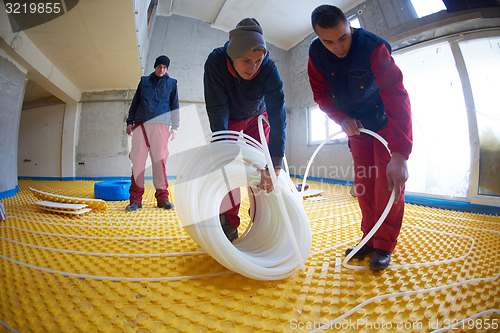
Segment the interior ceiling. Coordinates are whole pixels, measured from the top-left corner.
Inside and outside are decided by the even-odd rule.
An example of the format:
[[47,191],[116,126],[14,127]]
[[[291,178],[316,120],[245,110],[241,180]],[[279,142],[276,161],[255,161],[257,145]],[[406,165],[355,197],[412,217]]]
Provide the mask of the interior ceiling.
[[317,6],[327,3],[337,6],[345,11],[362,2],[361,0],[332,0],[328,1],[320,0],[159,0],[158,15],[166,15],[177,14],[194,18],[210,23],[216,28],[226,31],[233,29],[240,20],[247,17],[256,18],[264,29],[264,36],[267,41],[283,49],[288,50],[308,36],[312,31],[310,20],[311,13]]
[[134,8],[132,0],[80,0],[78,4],[66,14],[44,24],[25,30],[26,35],[59,71],[81,91],[89,91],[93,90],[135,88],[141,75],[134,18]]
[[[62,74],[81,91],[93,91],[115,89],[134,89],[141,74],[137,43],[134,0],[80,0],[76,6],[66,14],[44,24],[25,30],[26,34],[35,45]],[[302,40],[312,32],[310,24],[310,15],[313,9],[326,2],[322,0],[158,0],[157,15],[169,15],[176,14],[201,20],[210,23],[213,27],[226,31],[232,30],[240,20],[246,17],[254,17],[259,21],[264,30],[266,40],[278,47],[288,50]],[[334,0],[329,2],[347,11],[363,0]]]

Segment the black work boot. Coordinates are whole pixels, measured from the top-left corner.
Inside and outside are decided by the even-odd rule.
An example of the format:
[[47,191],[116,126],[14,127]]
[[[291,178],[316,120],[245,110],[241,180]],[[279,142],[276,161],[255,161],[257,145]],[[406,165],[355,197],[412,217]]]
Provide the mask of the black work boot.
[[129,211],[134,211],[142,208],[142,204],[140,203],[131,202],[127,207],[126,205],[126,210]]
[[[375,250],[375,249],[365,244],[351,259],[362,259],[368,255],[376,251]],[[352,252],[357,245],[356,246],[349,248],[345,251],[345,255],[348,256],[350,252]]]
[[167,200],[165,201],[159,202],[157,203],[157,207],[167,209],[171,209],[175,208],[175,206]]
[[222,228],[228,240],[232,242],[238,238],[238,230],[231,226],[227,221],[226,215],[224,214],[220,214],[220,220]]
[[375,270],[382,270],[388,267],[390,263],[392,253],[391,252],[380,249],[375,249],[375,253],[370,262],[369,267]]

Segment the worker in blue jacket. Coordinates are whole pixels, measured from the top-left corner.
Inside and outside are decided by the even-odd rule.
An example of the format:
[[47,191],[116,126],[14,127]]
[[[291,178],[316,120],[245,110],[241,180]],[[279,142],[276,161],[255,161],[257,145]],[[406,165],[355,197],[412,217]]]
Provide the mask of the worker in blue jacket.
[[[282,167],[286,137],[286,113],[283,89],[283,84],[274,61],[270,58],[263,35],[263,29],[255,18],[245,18],[237,24],[236,28],[230,31],[229,40],[224,46],[213,50],[209,55],[205,63],[204,82],[204,91],[207,112],[212,132],[227,130],[242,131],[260,142],[258,130],[258,116],[263,115],[268,118],[270,125],[264,124],[264,129],[276,176],[278,176]],[[237,228],[241,222],[238,216],[240,197],[240,193],[238,188],[230,192],[223,201],[220,209],[222,226],[229,239],[234,241],[238,236]],[[269,170],[261,170],[261,181],[258,188],[266,192],[271,192],[273,188],[270,176]]]
[[155,71],[148,76],[142,76],[129,110],[126,132],[132,136],[132,148],[129,155],[132,165],[132,172],[130,192],[130,203],[126,208],[129,212],[142,208],[142,198],[144,191],[144,176],[146,161],[149,152],[151,157],[153,176],[153,183],[156,189],[155,196],[157,200],[157,207],[167,209],[173,209],[174,205],[169,201],[168,182],[166,176],[166,161],[169,154],[167,141],[175,139],[180,120],[179,113],[179,103],[177,89],[177,80],[170,78],[167,72],[171,59],[164,55],[157,58],[154,65]]

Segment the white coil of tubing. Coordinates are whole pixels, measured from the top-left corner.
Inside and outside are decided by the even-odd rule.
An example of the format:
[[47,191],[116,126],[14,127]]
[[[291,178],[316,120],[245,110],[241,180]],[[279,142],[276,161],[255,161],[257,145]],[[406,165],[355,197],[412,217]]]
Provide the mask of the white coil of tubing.
[[[310,225],[302,204],[302,200],[288,174],[283,169],[275,185],[280,191],[275,190],[268,194],[256,188],[260,181],[260,174],[257,169],[262,169],[266,164],[266,158],[262,145],[244,133],[231,131],[220,131],[212,134],[207,139],[208,144],[191,150],[187,153],[180,166],[175,185],[175,201],[177,214],[181,223],[191,238],[216,260],[225,267],[244,276],[258,280],[277,280],[289,277],[302,267],[309,256],[312,240]],[[247,187],[250,203],[251,220],[246,230],[232,243],[227,239],[220,225],[219,210],[223,199],[229,191],[241,187]],[[279,200],[284,201],[285,215],[281,210]],[[287,227],[285,219],[289,219],[291,230]],[[215,138],[224,140],[212,142]],[[292,240],[290,234],[294,235]]]

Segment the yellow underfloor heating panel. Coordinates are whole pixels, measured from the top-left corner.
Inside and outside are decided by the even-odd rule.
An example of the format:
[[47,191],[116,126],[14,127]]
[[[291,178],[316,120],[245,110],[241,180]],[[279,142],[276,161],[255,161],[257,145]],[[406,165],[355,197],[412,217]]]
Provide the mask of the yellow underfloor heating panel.
[[[500,332],[500,217],[430,208],[407,204],[398,245],[393,255],[392,266],[407,265],[377,272],[366,269],[345,268],[342,264],[345,249],[356,244],[361,237],[360,226],[361,213],[356,200],[349,193],[350,187],[309,181],[310,189],[323,190],[321,196],[303,200],[313,234],[313,245],[305,269],[281,281],[256,281],[231,272],[210,257],[182,228],[175,211],[157,208],[151,182],[147,185],[142,211],[125,212],[126,201],[106,202],[108,210],[95,210],[82,216],[63,215],[42,210],[33,205],[39,200],[29,188],[61,196],[93,198],[93,181],[56,182],[19,180],[19,194],[2,200],[8,217],[0,225],[0,332],[184,332],[317,332],[322,325],[326,332],[433,332],[458,323],[450,332]],[[248,224],[248,197],[243,189],[242,228]],[[351,261],[355,266],[368,266],[368,259]],[[171,197],[175,204],[175,190],[171,185]]]

